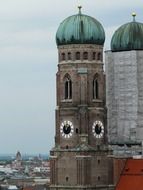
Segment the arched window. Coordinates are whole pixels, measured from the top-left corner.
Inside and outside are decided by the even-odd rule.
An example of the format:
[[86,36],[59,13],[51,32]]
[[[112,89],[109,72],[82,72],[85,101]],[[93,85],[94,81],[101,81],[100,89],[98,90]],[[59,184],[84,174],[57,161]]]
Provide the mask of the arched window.
[[71,52],[68,52],[68,60],[71,60]]
[[93,52],[93,60],[96,60],[96,52]]
[[65,90],[64,88],[64,98],[67,99],[72,99],[72,82],[69,76],[66,76],[64,81],[65,81],[64,86]]
[[99,60],[101,60],[101,53],[99,51],[97,58]]
[[62,61],[65,60],[65,53],[62,53],[61,56]]
[[99,177],[101,176],[98,176],[98,180],[99,182],[101,178]]
[[70,177],[66,177],[66,181],[68,182],[69,178]]
[[83,59],[86,60],[88,59],[88,52],[84,52],[83,55]]
[[96,78],[94,78],[93,83],[93,99],[98,99],[99,97],[99,86],[98,79]]
[[80,52],[76,52],[76,60],[80,60]]

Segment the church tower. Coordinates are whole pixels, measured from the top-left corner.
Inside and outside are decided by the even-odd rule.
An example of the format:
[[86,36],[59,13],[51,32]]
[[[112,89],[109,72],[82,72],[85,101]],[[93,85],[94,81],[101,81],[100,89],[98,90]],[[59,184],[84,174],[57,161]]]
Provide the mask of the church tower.
[[113,188],[110,186],[113,182],[112,160],[109,156],[112,152],[108,147],[106,114],[105,99],[105,77],[103,69],[103,47],[105,39],[105,35],[103,27],[96,19],[81,13],[81,7],[79,7],[79,13],[66,18],[60,25],[56,34],[56,43],[57,41],[59,59],[57,75],[57,96],[56,119],[55,147],[50,151],[51,167],[51,181],[50,190],[60,190],[73,189],[77,190],[82,189],[92,189],[109,190]]
[[143,67],[143,23],[137,22],[135,18],[135,13],[133,13],[133,20],[119,27],[115,32],[112,38],[111,43],[111,51],[107,51],[105,55],[106,69],[106,81],[107,97],[108,119],[108,123],[109,141],[114,146],[115,153],[124,155],[127,151],[128,156],[134,154],[142,154],[143,130]]

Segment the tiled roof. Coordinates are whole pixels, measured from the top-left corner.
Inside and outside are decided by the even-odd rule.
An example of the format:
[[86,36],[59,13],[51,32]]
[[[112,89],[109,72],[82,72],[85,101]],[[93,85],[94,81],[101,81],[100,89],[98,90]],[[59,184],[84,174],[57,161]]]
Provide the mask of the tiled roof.
[[143,190],[143,159],[128,159],[126,163],[123,171],[119,180],[119,181],[116,186],[116,190]]

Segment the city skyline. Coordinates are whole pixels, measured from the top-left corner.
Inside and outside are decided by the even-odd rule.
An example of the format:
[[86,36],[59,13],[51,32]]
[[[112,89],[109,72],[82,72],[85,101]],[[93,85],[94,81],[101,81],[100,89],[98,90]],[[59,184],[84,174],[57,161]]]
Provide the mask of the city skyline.
[[142,12],[143,4],[140,0],[131,3],[130,0],[122,1],[112,0],[104,2],[104,0],[98,0],[95,2],[83,0],[71,0],[70,2],[66,0],[36,0],[36,2],[33,0],[20,0],[22,1],[14,0],[2,0],[0,3],[0,19],[1,23],[0,34],[0,86],[1,90],[0,97],[0,103],[1,107],[0,112],[0,127],[1,131],[0,146],[0,153],[14,153],[18,150],[22,153],[49,153],[49,151],[54,145],[55,121],[56,95],[56,80],[55,76],[57,71],[58,55],[55,39],[56,32],[59,25],[65,18],[78,12],[77,6],[82,5],[82,13],[93,17],[100,21],[104,28],[106,33],[105,50],[109,50],[111,37],[116,29],[123,24],[132,21],[131,12],[137,12],[136,20],[139,22],[143,22],[143,16]]

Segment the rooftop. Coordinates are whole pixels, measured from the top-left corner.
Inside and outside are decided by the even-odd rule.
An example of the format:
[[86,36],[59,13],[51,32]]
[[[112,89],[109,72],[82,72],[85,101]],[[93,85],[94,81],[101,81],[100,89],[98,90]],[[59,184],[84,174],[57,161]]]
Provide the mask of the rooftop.
[[116,190],[142,190],[143,188],[143,159],[128,159],[126,162],[124,169],[119,180],[119,181],[116,186]]

